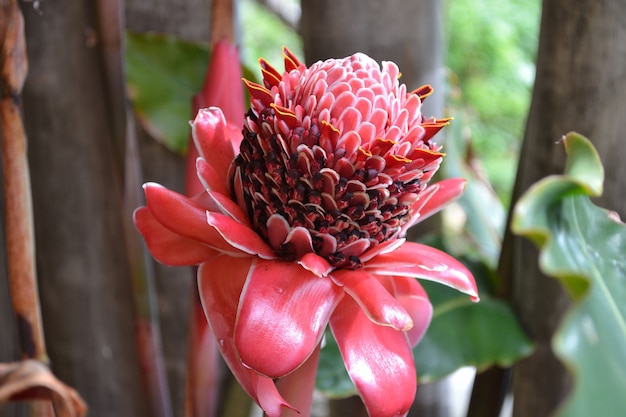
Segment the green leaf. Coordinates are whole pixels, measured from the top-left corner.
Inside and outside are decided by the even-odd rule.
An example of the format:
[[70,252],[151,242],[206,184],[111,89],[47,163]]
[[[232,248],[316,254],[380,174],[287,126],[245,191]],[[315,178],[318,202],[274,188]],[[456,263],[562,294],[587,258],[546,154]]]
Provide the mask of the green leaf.
[[[433,319],[423,339],[414,349],[414,353],[418,375],[421,382],[431,382],[441,378],[465,366],[475,366],[479,372],[495,365],[506,367],[532,352],[533,346],[521,328],[509,303],[489,297],[481,288],[481,299],[479,303],[473,303],[468,297],[449,288],[434,283],[422,282],[434,306]],[[477,280],[481,280],[480,275],[474,271]],[[483,282],[488,279],[483,277]]]
[[194,94],[200,90],[208,64],[209,52],[207,47],[183,41],[169,36],[154,34],[139,34],[126,32],[127,88],[136,113],[144,128],[157,140],[173,151],[182,154],[186,152],[190,134],[189,121],[192,117],[191,101]]
[[328,329],[325,334],[323,346],[321,350],[316,381],[316,389],[323,393],[328,398],[333,399],[346,398],[357,394],[357,391],[346,369],[337,344],[331,332]]
[[574,377],[574,386],[570,395],[557,413],[560,417],[598,416],[609,417],[623,416],[626,409],[626,292],[626,226],[611,213],[592,204],[589,198],[601,195],[604,176],[603,168],[596,151],[587,139],[575,133],[569,133],[563,141],[568,155],[565,175],[546,177],[529,189],[516,206],[512,226],[514,232],[529,238],[541,248],[540,267],[545,274],[557,278],[572,297],[574,303],[553,338],[553,349]]

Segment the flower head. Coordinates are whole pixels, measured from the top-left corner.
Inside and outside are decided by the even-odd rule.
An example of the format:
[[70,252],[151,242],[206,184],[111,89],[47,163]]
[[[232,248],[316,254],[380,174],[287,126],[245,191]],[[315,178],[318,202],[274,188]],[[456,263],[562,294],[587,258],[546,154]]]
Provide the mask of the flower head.
[[285,49],[285,70],[282,74],[262,59],[263,85],[245,81],[252,101],[241,128],[228,124],[219,108],[201,109],[191,127],[200,156],[195,167],[206,192],[190,199],[155,184],[145,184],[147,206],[137,209],[134,220],[156,259],[170,265],[200,264],[199,283],[206,313],[225,359],[247,392],[272,416],[279,415],[282,406],[286,406],[272,379],[289,376],[314,354],[328,324],[337,341],[347,369],[371,416],[405,415],[414,398],[416,379],[411,348],[423,336],[432,315],[431,303],[416,278],[433,279],[477,298],[476,285],[468,269],[444,252],[403,239],[407,229],[462,194],[465,182],[456,178],[428,185],[444,156],[431,137],[449,121],[445,119],[425,118],[421,113],[422,100],[432,91],[428,86],[409,92],[400,84],[398,66],[387,61],[380,64],[363,54],[306,66]]
[[234,163],[233,191],[239,204],[251,220],[254,228],[283,259],[297,259],[306,253],[313,252],[328,260],[333,267],[354,269],[361,266],[361,256],[368,250],[382,243],[398,238],[419,214],[414,207],[419,195],[438,168],[442,156],[437,145],[429,140],[449,120],[427,119],[420,112],[421,100],[432,91],[428,85],[408,94],[405,85],[398,82],[399,72],[395,64],[386,61],[381,66],[365,54],[356,54],[348,58],[320,61],[308,68],[286,53],[286,72],[283,76],[263,60],[263,86],[245,81],[253,100],[244,125],[241,150]]

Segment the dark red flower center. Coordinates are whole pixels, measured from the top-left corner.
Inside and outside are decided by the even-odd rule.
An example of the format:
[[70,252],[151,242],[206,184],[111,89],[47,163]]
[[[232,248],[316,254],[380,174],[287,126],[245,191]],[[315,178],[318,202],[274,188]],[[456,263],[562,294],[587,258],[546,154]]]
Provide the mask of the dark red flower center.
[[[281,215],[292,228],[303,227],[310,232],[313,251],[324,257],[337,268],[357,268],[360,264],[359,255],[368,247],[398,236],[401,226],[407,222],[411,214],[410,207],[421,190],[420,178],[413,178],[406,182],[398,179],[393,180],[380,169],[380,158],[365,158],[359,163],[344,168],[345,159],[337,153],[329,155],[319,146],[321,136],[329,131],[314,121],[309,129],[299,128],[293,129],[287,141],[279,134],[272,132],[266,135],[253,132],[246,125],[239,155],[233,163],[241,170],[242,188],[245,208],[254,228],[267,242],[271,241],[268,221],[272,215]],[[274,125],[274,110],[269,108],[258,116],[251,109],[247,114],[248,122],[260,127]],[[299,249],[294,247],[294,243],[286,242],[275,249],[280,256],[286,259],[294,259],[299,253]]]

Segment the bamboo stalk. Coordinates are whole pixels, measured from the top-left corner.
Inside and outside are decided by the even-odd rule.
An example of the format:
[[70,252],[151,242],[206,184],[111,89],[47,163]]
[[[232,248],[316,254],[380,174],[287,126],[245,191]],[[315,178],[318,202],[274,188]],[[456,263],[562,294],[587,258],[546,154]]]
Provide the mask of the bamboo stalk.
[[13,306],[18,322],[22,355],[24,359],[31,358],[47,363],[48,359],[46,353],[39,302],[36,276],[32,205],[26,138],[19,108],[20,93],[27,73],[27,60],[25,51],[24,28],[23,18],[18,8],[15,0],[2,1],[0,24],[2,31],[2,99],[0,105],[0,113],[2,133],[2,159],[6,213],[7,266]]
[[[142,204],[141,197],[133,195],[133,190],[141,190],[139,175],[130,173],[138,170],[139,158],[134,131],[128,135],[134,137],[127,139],[126,159],[125,191],[123,212],[125,240],[130,267],[133,292],[133,300],[135,307],[135,335],[144,389],[147,396],[151,416],[158,417],[172,417],[173,413],[162,348],[160,326],[157,312],[156,291],[154,279],[154,273],[144,245],[134,227],[132,220],[132,213],[134,209]],[[129,131],[134,127],[129,127]]]
[[[23,17],[15,0],[3,0],[0,4],[0,34],[2,41],[0,81],[2,85],[2,98],[0,102],[0,126],[2,134],[2,163],[5,200],[5,220],[8,279],[13,309],[17,319],[22,359],[35,359],[46,365],[50,362],[46,350],[41,316],[36,273],[32,202],[26,138],[19,107],[21,92],[28,69],[26,52]],[[30,415],[34,417],[45,417],[54,415],[51,402],[31,401]]]
[[130,271],[135,312],[135,336],[143,387],[150,415],[156,417],[173,417],[173,412],[165,368],[156,300],[156,289],[152,264],[145,247],[132,222],[133,210],[144,203],[141,192],[142,174],[133,113],[125,93],[125,72],[123,46],[123,0],[98,0],[100,28],[109,94],[109,104],[112,109],[116,148],[123,159],[123,163],[118,163],[118,167],[123,169],[123,193],[121,206],[125,244]]

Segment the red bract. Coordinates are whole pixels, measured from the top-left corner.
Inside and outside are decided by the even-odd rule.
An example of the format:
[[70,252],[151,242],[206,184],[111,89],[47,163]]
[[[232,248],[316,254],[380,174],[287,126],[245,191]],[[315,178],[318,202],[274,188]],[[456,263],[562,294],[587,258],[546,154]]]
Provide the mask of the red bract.
[[261,59],[263,85],[245,81],[252,98],[242,129],[228,124],[219,108],[202,109],[192,124],[193,136],[200,154],[196,169],[206,191],[191,199],[155,184],[145,184],[147,206],[137,209],[134,220],[156,260],[169,265],[201,264],[198,278],[206,313],[226,361],[246,391],[261,405],[269,416],[279,416],[285,403],[272,380],[284,377],[300,367],[318,348],[328,323],[337,341],[347,369],[371,416],[405,415],[414,399],[416,379],[411,347],[421,339],[433,315],[430,301],[415,277],[431,280],[456,288],[477,300],[477,289],[471,273],[457,260],[434,248],[403,240],[407,229],[461,195],[466,182],[458,178],[427,185],[444,156],[431,137],[449,121],[421,116],[422,99],[432,91],[429,86],[410,92],[398,82],[399,70],[392,62],[377,63],[362,53],[344,59],[319,62],[307,68],[285,49],[285,70],[282,74]]

